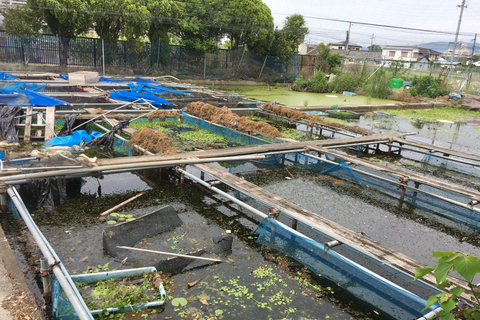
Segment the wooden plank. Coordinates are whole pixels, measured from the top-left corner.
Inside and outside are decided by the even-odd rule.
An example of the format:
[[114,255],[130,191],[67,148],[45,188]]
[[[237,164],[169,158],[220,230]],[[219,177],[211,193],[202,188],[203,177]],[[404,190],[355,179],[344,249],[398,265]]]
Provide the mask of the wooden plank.
[[[27,116],[25,120],[24,135],[24,142],[28,142],[31,141],[32,117],[33,116]],[[26,114],[30,114],[33,113],[33,108],[32,106],[28,106],[26,109]]]
[[[303,209],[298,205],[290,202],[260,187],[211,164],[195,164],[196,167],[219,180],[248,195],[282,211],[291,217],[325,233],[335,238],[379,259],[413,276],[414,276],[416,268],[424,267],[425,265],[399,252],[397,252],[381,244],[310,211]],[[469,290],[465,283],[455,278],[449,277],[448,281]],[[428,274],[422,279],[431,284],[436,284],[434,274]],[[469,299],[466,295],[463,297]]]
[[322,147],[323,146],[329,146],[342,145],[352,143],[372,142],[373,145],[376,141],[379,141],[393,139],[400,137],[400,134],[377,134],[377,135],[338,139],[322,140],[307,141],[280,143],[263,145],[234,147],[231,148],[189,152],[168,155],[142,156],[124,158],[106,159],[97,159],[97,165],[104,165],[123,164],[127,163],[131,164],[151,161],[174,160],[180,160],[192,158],[198,158],[202,159],[207,158],[232,156],[243,155],[248,155],[266,152],[285,151],[297,149],[301,149],[309,145]]
[[[55,131],[55,111],[56,109],[53,105],[52,107],[48,107],[46,110],[46,114],[45,119],[47,123],[53,131],[54,129]],[[55,135],[45,124],[45,141],[47,141],[55,137]]]
[[[37,114],[36,117],[36,124],[43,124],[43,122],[42,118],[40,114]],[[37,137],[37,138],[42,136],[42,129],[37,129],[35,133],[35,137]]]
[[310,147],[313,149],[317,150],[322,153],[330,154],[345,160],[362,166],[393,175],[397,177],[405,177],[411,180],[419,182],[422,184],[426,184],[445,190],[452,191],[457,193],[468,197],[474,200],[480,200],[480,192],[473,190],[465,188],[426,177],[413,173],[403,171],[365,160],[329,149],[325,149],[320,147]]
[[448,154],[453,156],[457,155],[459,156],[477,160],[480,161],[480,156],[473,154],[441,147],[435,145],[423,143],[415,141],[403,139],[402,138],[398,138],[393,140],[401,144],[405,143],[412,144],[422,149],[439,151],[445,154]]

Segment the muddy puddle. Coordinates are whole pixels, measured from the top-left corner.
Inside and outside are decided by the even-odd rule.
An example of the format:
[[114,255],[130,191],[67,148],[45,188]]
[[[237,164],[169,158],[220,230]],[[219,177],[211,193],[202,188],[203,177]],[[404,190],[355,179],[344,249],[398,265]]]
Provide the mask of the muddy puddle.
[[[122,265],[123,256],[114,258],[103,254],[102,233],[107,225],[98,219],[100,213],[143,190],[146,194],[134,202],[122,208],[119,213],[137,215],[152,212],[166,205],[172,206],[178,213],[183,225],[172,231],[140,241],[135,247],[182,253],[187,253],[211,243],[213,237],[233,235],[232,251],[218,255],[210,254],[205,256],[227,260],[231,263],[212,263],[201,261],[192,262],[183,270],[171,276],[164,275],[168,299],[165,309],[157,308],[146,313],[149,319],[204,319],[216,317],[220,319],[277,319],[390,319],[379,310],[375,310],[345,292],[334,284],[311,273],[302,266],[279,254],[256,245],[251,233],[258,223],[226,204],[221,203],[190,184],[178,185],[176,179],[171,181],[168,177],[156,175],[116,174],[97,179],[92,177],[77,179],[69,189],[67,199],[52,212],[47,214],[30,209],[33,216],[41,231],[50,242],[71,274],[81,274],[90,269],[102,268],[115,269],[132,267],[128,262]],[[22,222],[11,218],[1,221],[9,237],[27,233]],[[25,242],[30,245],[17,249],[26,256],[39,255],[32,247],[30,238],[26,235]],[[136,256],[136,267],[141,259],[158,260],[162,257],[142,254]],[[184,298],[188,303],[182,307],[173,307],[171,301],[176,298]],[[33,264],[39,256],[35,256],[28,261]],[[190,288],[188,284],[201,280]]]

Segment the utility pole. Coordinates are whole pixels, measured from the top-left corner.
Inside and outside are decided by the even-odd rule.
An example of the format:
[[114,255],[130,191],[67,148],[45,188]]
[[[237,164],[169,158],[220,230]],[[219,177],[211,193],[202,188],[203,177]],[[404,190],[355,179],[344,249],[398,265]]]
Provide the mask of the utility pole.
[[472,75],[471,72],[472,67],[473,63],[473,54],[474,56],[476,42],[477,34],[475,34],[475,36],[473,44],[472,53],[471,55],[469,67],[467,75],[467,84],[466,88],[468,92],[468,90],[470,85]]
[[371,42],[370,51],[374,51],[372,50],[373,44],[373,40],[375,39],[374,34],[375,33],[372,33],[371,40]]
[[465,0],[462,0],[462,5],[459,6],[461,9],[458,23],[456,33],[454,44],[454,45],[450,62],[450,70],[448,74],[447,79],[448,79],[452,71],[453,67],[453,62],[455,51],[457,44],[458,36],[460,29],[462,19],[463,11],[466,6],[465,5]]
[[348,49],[349,43],[350,34],[351,28],[352,23],[350,21],[349,24],[349,30],[347,32],[346,43],[344,51],[343,60],[342,58],[341,74],[343,73],[344,69],[345,61]]

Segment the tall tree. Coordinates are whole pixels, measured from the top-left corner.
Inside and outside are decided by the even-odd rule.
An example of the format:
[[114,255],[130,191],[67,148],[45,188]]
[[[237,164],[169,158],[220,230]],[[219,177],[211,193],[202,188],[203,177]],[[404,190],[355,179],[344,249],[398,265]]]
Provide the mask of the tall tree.
[[221,16],[221,26],[224,34],[226,34],[231,41],[233,50],[242,45],[246,45],[252,51],[262,54],[266,54],[270,48],[274,37],[274,27],[272,14],[268,6],[261,0],[226,0],[224,6],[223,16]]
[[32,46],[37,41],[36,37],[40,36],[40,31],[42,28],[42,18],[33,10],[27,6],[11,6],[5,10],[2,14],[4,17],[3,23],[7,34],[18,36],[19,37],[12,40],[18,43],[22,49],[22,59],[24,64],[28,65]]
[[89,5],[87,1],[81,0],[27,0],[27,5],[38,13],[46,24],[54,36],[55,35],[61,37],[61,49],[60,62],[61,66],[66,67],[68,60],[68,49],[70,44],[70,40],[77,37],[80,34],[87,32],[91,24],[91,17]]
[[284,27],[281,29],[276,28],[274,35],[274,40],[271,48],[268,55],[279,57],[285,59],[291,58],[297,50],[299,44],[303,42],[305,37],[308,33],[308,28],[304,25],[306,24],[305,20],[302,15],[298,14],[294,14],[294,15],[287,17],[284,23]]
[[368,50],[371,51],[382,51],[382,48],[378,45],[370,45],[372,46],[368,46]]
[[315,64],[316,69],[327,74],[334,72],[337,67],[341,65],[341,57],[338,53],[332,54],[329,46],[324,44],[325,43],[320,43],[317,47],[316,61]]
[[151,42],[156,42],[159,40],[168,44],[169,40],[168,33],[172,31],[185,14],[185,3],[174,0],[146,0],[146,6],[151,16],[151,23],[148,32],[148,37]]

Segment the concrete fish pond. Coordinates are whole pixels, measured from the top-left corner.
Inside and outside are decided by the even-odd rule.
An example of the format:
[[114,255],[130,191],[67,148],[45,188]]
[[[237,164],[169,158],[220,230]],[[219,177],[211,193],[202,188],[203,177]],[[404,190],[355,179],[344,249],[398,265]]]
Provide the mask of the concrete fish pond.
[[[185,269],[179,267],[170,274],[162,274],[167,300],[164,308],[158,306],[139,312],[136,316],[130,312],[119,318],[136,319],[141,314],[153,319],[162,319],[169,317],[180,319],[185,317],[242,319],[249,318],[274,318],[279,317],[301,319],[321,318],[342,319],[385,319],[389,317],[380,310],[370,310],[366,305],[345,293],[333,283],[320,278],[287,257],[255,245],[255,237],[249,235],[257,223],[250,218],[198,189],[188,185],[180,186],[175,183],[164,182],[154,184],[155,188],[144,187],[146,194],[138,200],[122,209],[121,214],[125,213],[137,217],[149,212],[154,213],[168,204],[176,211],[168,214],[178,215],[183,223],[173,230],[140,240],[137,247],[183,253],[201,249],[212,245],[212,236],[233,237],[233,245],[230,251],[208,256],[226,260],[230,263],[213,263],[201,261],[191,261]],[[75,277],[111,270],[126,270],[130,266],[138,266],[162,261],[164,257],[147,254],[138,254],[117,250],[117,259],[103,253],[102,236],[112,228],[98,220],[98,214],[113,203],[129,196],[123,192],[128,189],[126,182],[122,191],[117,188],[110,189],[110,177],[117,183],[119,178],[136,185],[150,177],[123,174],[105,177],[100,183],[103,187],[101,198],[91,178],[87,178],[79,194],[71,195],[48,216],[41,213],[35,214],[35,220],[43,234],[49,239],[70,273]],[[12,227],[20,222],[11,220],[8,224]],[[147,225],[153,226],[150,220]],[[127,257],[126,263],[121,263]]]
[[[413,137],[431,125],[425,111],[419,111],[410,121],[404,111],[362,115],[359,120],[334,119],[270,103],[262,104],[242,97],[182,84],[164,84],[154,79],[137,78],[122,80],[105,79],[70,95],[50,89],[70,86],[56,82],[42,86],[24,85],[29,88],[44,89],[46,94],[34,97],[52,105],[39,110],[8,107],[10,125],[0,170],[2,210],[12,212],[1,221],[10,243],[32,269],[41,255],[41,272],[27,275],[32,279],[38,275],[47,298],[50,294],[49,277],[55,278],[52,308],[47,317],[113,318],[243,319],[247,318],[290,319],[411,319],[434,314],[439,305],[425,306],[430,296],[442,293],[432,272],[413,282],[418,268],[433,263],[429,252],[443,250],[477,251],[480,225],[480,184],[476,172],[480,166],[480,155],[461,141],[467,136],[458,129],[449,146],[443,136]],[[435,131],[453,126],[458,119],[449,118],[450,110],[438,109]],[[466,289],[461,299],[469,299],[467,286],[451,275],[447,281]],[[141,268],[153,268],[159,275],[130,275]],[[32,139],[46,140],[45,144],[31,143]],[[109,279],[114,275],[122,275],[123,280]],[[81,102],[85,104],[81,110],[74,110]],[[466,113],[473,124],[476,118]],[[69,307],[60,307],[68,299]]]

